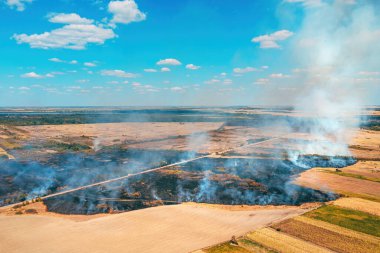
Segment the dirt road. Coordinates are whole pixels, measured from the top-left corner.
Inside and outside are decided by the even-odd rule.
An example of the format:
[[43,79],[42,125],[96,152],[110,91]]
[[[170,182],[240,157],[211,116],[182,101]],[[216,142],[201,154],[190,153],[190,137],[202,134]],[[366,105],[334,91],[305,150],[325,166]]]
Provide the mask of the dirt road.
[[[107,180],[71,189],[51,194],[41,197],[41,199],[45,199],[62,195],[78,191],[97,186],[107,184],[118,181],[122,180],[139,175],[145,174],[153,172],[174,166],[184,164],[201,159],[215,156],[215,154],[208,154],[210,155],[206,155],[195,157],[191,159],[185,160],[178,162],[155,168],[146,170],[139,172]],[[266,140],[253,143],[229,149],[223,151],[218,153],[218,155],[221,155],[226,153],[232,151],[242,148],[245,148],[258,145],[264,143],[282,138],[284,137],[275,137]],[[0,209],[8,208],[22,203],[16,203],[6,206],[0,207]]]

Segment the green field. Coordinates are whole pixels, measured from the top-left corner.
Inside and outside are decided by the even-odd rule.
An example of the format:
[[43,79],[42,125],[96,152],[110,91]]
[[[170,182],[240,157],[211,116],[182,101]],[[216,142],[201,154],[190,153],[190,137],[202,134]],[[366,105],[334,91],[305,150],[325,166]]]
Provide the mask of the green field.
[[340,172],[328,170],[322,170],[323,172],[330,173],[336,175],[348,177],[364,180],[366,180],[376,182],[380,182],[380,180],[379,178],[367,177],[362,175],[351,173],[344,172]]
[[328,222],[349,229],[380,237],[380,217],[363,212],[345,208],[329,205],[327,205],[305,214],[307,217],[316,219]]

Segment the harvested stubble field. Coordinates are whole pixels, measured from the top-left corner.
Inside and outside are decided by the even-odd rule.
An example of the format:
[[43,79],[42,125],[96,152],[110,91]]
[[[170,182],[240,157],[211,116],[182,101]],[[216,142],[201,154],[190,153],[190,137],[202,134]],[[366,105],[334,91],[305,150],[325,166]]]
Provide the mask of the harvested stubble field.
[[342,176],[324,172],[317,168],[314,168],[303,173],[297,178],[296,177],[295,183],[301,185],[317,189],[328,191],[334,191],[338,193],[360,195],[368,196],[369,198],[378,199],[380,200],[380,183],[376,182],[349,177]]
[[269,248],[276,250],[280,252],[295,253],[319,253],[332,252],[327,249],[323,248],[311,243],[305,241],[298,238],[293,237],[270,228],[263,228],[248,234],[247,235],[248,238],[257,242]]
[[274,225],[272,227],[277,230],[296,237],[330,249],[334,251],[343,253],[346,252],[358,252],[356,253],[374,252],[379,249],[379,241],[375,243],[355,237],[341,234],[341,231],[336,231],[330,230],[320,225],[312,224],[312,222],[304,222],[304,220],[294,219],[290,219]]
[[[6,247],[7,252],[70,252],[74,249],[81,252],[113,252],[117,251],[130,252],[187,252],[230,239],[232,235],[239,236],[255,229],[260,229],[238,239],[239,246],[233,246],[228,242],[204,249],[203,252],[329,252],[333,250],[343,252],[377,252],[379,230],[375,226],[379,224],[379,207],[373,202],[352,198],[339,200],[334,203],[333,210],[319,209],[305,215],[272,226],[282,231],[261,227],[304,213],[302,207],[289,208],[285,206],[268,207],[193,204],[151,208],[121,214],[73,215],[54,214],[46,211],[42,203],[34,204],[0,214],[0,224],[7,228],[0,236],[1,246]],[[211,153],[213,157],[225,158],[233,161],[238,158],[268,158],[280,160],[287,158],[285,151],[297,151],[305,149],[316,137],[304,132],[290,134],[280,128],[249,126],[235,122],[179,122],[138,122],[31,126],[15,127],[7,126],[5,132],[0,134],[0,138],[6,146],[5,152],[15,150],[26,142],[32,142],[44,139],[54,144],[57,152],[88,152],[92,154],[97,150],[108,146],[111,151],[114,147],[181,151],[195,150],[199,152]],[[304,186],[323,190],[364,196],[380,200],[380,192],[379,183],[361,178],[379,178],[380,136],[378,131],[359,130],[350,144],[350,150],[359,161],[354,165],[340,169],[346,174],[336,175],[316,169],[306,170],[295,182]],[[245,144],[271,138],[275,140],[250,147],[243,147],[229,156],[217,153],[223,150],[239,147]],[[53,153],[50,146],[45,143],[39,151],[44,154]],[[80,145],[89,146],[88,150],[72,150],[71,145]],[[122,160],[122,164],[132,162],[130,158]],[[34,208],[38,214],[26,211]],[[136,231],[144,236],[135,237]],[[273,116],[277,113],[262,112]],[[66,239],[63,235],[70,235]]]
[[[227,253],[225,252],[234,253],[248,253],[252,252],[243,247],[236,245],[234,245],[228,242],[225,243],[221,244],[220,244],[214,247],[212,247],[209,249],[205,249],[202,251],[200,252],[207,253]],[[194,253],[196,253],[195,251]]]
[[375,215],[380,216],[380,203],[364,199],[358,198],[340,198],[340,199],[333,201],[334,205],[340,206],[340,207],[352,209],[368,213]]
[[0,215],[0,223],[2,227],[0,231],[0,238],[1,252],[40,253],[93,252],[162,252],[169,253],[188,252],[227,240],[233,235],[242,235],[253,229],[266,226],[275,221],[279,221],[299,215],[307,211],[300,208],[293,207],[271,210],[230,211],[216,208],[209,208],[203,205],[190,205],[182,204],[149,208],[125,213],[94,217],[93,219],[80,218],[89,216],[78,215],[78,218],[68,219],[68,215],[30,214],[14,215],[7,212]]
[[355,164],[350,166],[348,166],[342,169],[341,168],[342,172],[358,175],[363,176],[369,178],[376,179],[380,181],[380,161],[359,161]]
[[351,209],[330,205],[326,205],[308,213],[304,216],[311,218],[324,221],[349,229],[368,234],[375,236],[380,237],[380,217],[375,215]]

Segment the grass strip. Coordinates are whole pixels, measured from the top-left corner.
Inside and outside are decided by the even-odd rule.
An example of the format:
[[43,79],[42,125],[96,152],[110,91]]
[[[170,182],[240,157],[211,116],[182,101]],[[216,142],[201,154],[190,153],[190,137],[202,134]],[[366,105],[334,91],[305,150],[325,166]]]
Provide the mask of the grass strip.
[[263,228],[246,235],[249,239],[257,242],[267,247],[278,251],[284,253],[331,253],[331,251],[325,248],[316,245],[311,243],[277,231],[273,229],[269,228]]
[[379,178],[367,177],[362,175],[351,173],[344,172],[340,172],[328,170],[321,170],[321,172],[329,173],[332,174],[341,176],[354,178],[358,179],[371,181],[380,183],[380,179]]
[[343,227],[357,231],[375,236],[380,237],[380,217],[375,215],[364,212],[332,205],[326,205],[305,214],[305,216],[311,218],[324,221]]
[[303,222],[299,220],[293,219],[289,219],[274,225],[272,227],[277,230],[296,237],[306,241],[308,241],[320,246],[325,247],[337,252],[344,253],[357,253],[376,252],[376,250],[380,249],[378,244],[341,234],[341,233]]

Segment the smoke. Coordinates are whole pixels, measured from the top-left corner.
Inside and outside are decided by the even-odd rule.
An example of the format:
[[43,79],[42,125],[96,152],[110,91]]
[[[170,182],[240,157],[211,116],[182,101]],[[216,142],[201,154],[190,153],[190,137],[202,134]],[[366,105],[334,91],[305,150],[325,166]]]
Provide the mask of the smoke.
[[95,152],[99,151],[100,150],[102,146],[101,145],[101,140],[99,138],[95,138],[93,141],[93,148]]
[[216,199],[215,196],[217,188],[216,186],[212,185],[212,184],[209,179],[211,172],[207,170],[208,171],[205,171],[203,179],[200,182],[199,191],[196,197],[196,201],[199,202],[208,202],[212,201]]
[[380,62],[379,58],[380,46],[378,42],[380,38],[380,19],[376,12],[376,1],[349,1],[337,0],[332,2],[324,2],[319,6],[304,8],[304,19],[300,28],[296,33],[291,43],[291,54],[297,67],[294,71],[288,84],[292,89],[286,91],[276,88],[270,92],[280,101],[284,101],[284,97],[294,109],[304,117],[296,125],[292,125],[293,129],[297,128],[311,134],[312,140],[306,145],[299,145],[298,153],[290,152],[289,157],[297,158],[298,155],[307,154],[313,154],[333,156],[346,156],[350,155],[347,144],[352,137],[352,131],[359,127],[361,111],[366,102],[367,86],[360,84],[358,74],[376,70]]

